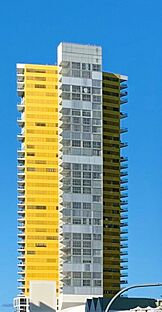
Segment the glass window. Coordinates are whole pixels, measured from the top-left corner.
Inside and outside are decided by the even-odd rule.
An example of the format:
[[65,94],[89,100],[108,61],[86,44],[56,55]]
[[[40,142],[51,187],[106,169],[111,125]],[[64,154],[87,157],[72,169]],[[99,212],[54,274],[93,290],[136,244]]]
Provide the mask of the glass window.
[[83,278],[91,278],[91,272],[83,272]]
[[80,100],[80,94],[74,93],[72,93],[72,100]]
[[81,209],[81,202],[73,202],[73,209]]
[[101,240],[101,234],[93,234],[93,239],[96,240]]
[[80,86],[73,85],[72,88],[72,92],[79,93],[80,93]]
[[73,224],[81,224],[81,219],[79,218],[73,218]]
[[91,240],[91,234],[83,234],[83,240]]
[[83,247],[91,248],[91,241],[83,241]]
[[68,108],[62,108],[61,113],[64,115],[70,115],[70,109]]
[[81,241],[77,240],[78,241],[73,241],[73,247],[77,247],[81,248]]
[[99,96],[93,95],[93,102],[95,103],[96,102],[101,103],[101,96]]
[[95,87],[101,87],[101,80],[93,79],[92,82],[92,86]]
[[80,63],[78,62],[72,62],[72,69],[80,69]]
[[70,92],[70,85],[66,84],[62,84],[62,91],[69,92]]
[[99,94],[100,96],[101,92],[101,89],[99,88],[94,88],[93,86],[92,91],[92,93],[95,94]]
[[91,119],[89,118],[83,118],[83,124],[86,125],[90,125],[91,123]]
[[73,108],[72,113],[72,115],[75,116],[80,116],[81,115],[81,111],[77,109],[78,110],[74,110]]
[[97,64],[92,64],[92,71],[101,71],[101,65]]
[[81,193],[81,187],[73,187],[73,193]]
[[93,282],[93,286],[96,287],[100,287],[101,285],[101,280],[94,280]]
[[82,116],[89,117],[91,117],[91,111],[89,110],[83,110],[82,112]]
[[80,147],[81,145],[81,141],[79,140],[72,140],[72,146],[76,147]]
[[81,240],[81,233],[73,233],[73,239],[80,240]]
[[101,254],[101,250],[99,249],[93,249],[93,255],[96,256],[100,256]]
[[70,93],[67,93],[63,92],[62,95],[62,99],[65,100],[70,100]]
[[75,279],[77,278],[73,279],[73,286],[76,287],[80,287],[81,285],[81,279]]
[[73,248],[73,255],[81,255],[81,249]]
[[96,118],[101,118],[101,111],[93,111],[93,117]]
[[83,280],[83,286],[91,286],[91,280]]
[[91,172],[83,172],[83,178],[91,179]]
[[77,256],[74,256],[73,259],[73,263],[81,263],[81,257]]
[[71,163],[63,162],[62,167],[63,165],[63,169],[67,169],[70,170],[71,168]]
[[73,68],[72,73],[72,77],[80,77],[80,71],[78,70],[74,70]]
[[91,72],[89,71],[82,71],[82,77],[85,78],[89,78],[87,79],[91,78]]
[[83,126],[83,132],[91,132],[91,127],[89,126]]
[[83,255],[91,255],[91,249],[83,249]]
[[83,164],[83,170],[86,171],[91,171],[91,165],[89,164]]
[[91,96],[87,94],[83,94],[82,96],[82,100],[85,101],[91,101]]
[[80,132],[81,130],[81,126],[79,125],[73,124],[72,127],[72,131],[76,132]]
[[74,176],[72,177],[81,178],[81,172],[79,171],[73,171],[72,175]]
[[73,272],[73,278],[81,278],[81,272]]
[[91,180],[83,180],[83,186],[91,186]]
[[72,122],[76,124],[80,124],[81,120],[79,117],[73,117],[72,120]]
[[91,88],[86,86],[85,86],[83,87],[82,88],[82,93],[87,94],[89,93],[90,95],[91,91]]
[[93,202],[101,202],[101,196],[95,195],[93,195]]
[[73,179],[73,185],[79,185],[80,187],[81,183],[81,179]]
[[91,68],[91,64],[87,63],[82,63],[82,70],[90,70]]
[[83,209],[91,209],[91,203],[83,203]]
[[87,187],[83,187],[83,194],[91,194],[91,188]]
[[93,171],[101,171],[101,165],[93,165]]
[[81,170],[81,164],[73,163],[72,165],[72,169],[75,170]]
[[93,142],[93,148],[99,148],[100,150],[101,146],[101,142]]
[[83,147],[90,148],[91,148],[91,141],[83,141]]

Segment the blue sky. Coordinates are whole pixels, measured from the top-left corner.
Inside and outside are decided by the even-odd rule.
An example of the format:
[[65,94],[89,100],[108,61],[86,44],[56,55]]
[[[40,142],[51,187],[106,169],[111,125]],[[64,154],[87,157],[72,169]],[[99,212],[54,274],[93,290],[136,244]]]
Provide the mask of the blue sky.
[[[162,237],[161,233],[162,225],[162,115],[162,81],[161,77],[162,67],[162,0],[102,0],[98,1],[94,0],[64,0],[60,1],[50,0],[45,1],[41,0],[14,0],[0,2],[0,68],[1,104],[0,117],[1,151],[0,155],[1,171],[1,203],[0,236],[1,255],[0,260],[0,310],[9,311],[9,308],[2,308],[2,304],[12,303],[12,299],[16,294],[16,245],[16,152],[17,147],[16,138],[18,131],[16,123],[17,116],[16,105],[18,99],[16,93],[16,74],[15,67],[17,62],[51,64],[56,63],[56,46],[62,41],[102,45],[104,58],[104,69],[112,72],[127,74],[129,78],[129,104],[126,109],[130,115],[127,121],[129,128],[128,140],[129,144],[128,152],[129,160],[129,284],[147,282],[155,282],[162,281]],[[162,293],[162,288],[131,291],[130,295],[143,295],[160,297]]]

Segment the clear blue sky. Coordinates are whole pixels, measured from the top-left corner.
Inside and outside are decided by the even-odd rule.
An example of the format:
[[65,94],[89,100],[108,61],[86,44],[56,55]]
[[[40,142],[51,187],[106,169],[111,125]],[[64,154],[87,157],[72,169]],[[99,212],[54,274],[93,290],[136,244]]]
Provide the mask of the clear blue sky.
[[[104,69],[106,70],[129,75],[129,104],[127,109],[129,114],[129,132],[128,136],[129,144],[128,152],[129,160],[129,284],[144,282],[153,282],[162,281],[162,159],[162,80],[161,76],[162,70],[162,0],[86,0],[64,0],[60,1],[52,0],[20,0],[1,1],[0,8],[0,78],[1,100],[0,121],[1,151],[0,155],[1,171],[1,198],[0,241],[1,253],[0,260],[0,310],[7,311],[11,308],[3,308],[1,305],[12,302],[12,298],[16,295],[16,250],[17,246],[16,241],[16,151],[17,147],[16,138],[18,131],[16,124],[17,113],[16,108],[17,99],[16,90],[16,74],[15,67],[17,62],[51,64],[56,63],[56,47],[60,41],[103,45]],[[132,295],[144,295],[161,297],[162,288],[151,288],[146,290],[137,290],[128,294]]]

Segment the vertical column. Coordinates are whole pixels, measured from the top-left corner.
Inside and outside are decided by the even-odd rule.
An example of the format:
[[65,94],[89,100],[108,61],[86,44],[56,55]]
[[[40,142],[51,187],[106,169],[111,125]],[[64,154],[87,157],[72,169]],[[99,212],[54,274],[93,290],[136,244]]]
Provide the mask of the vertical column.
[[102,147],[102,52],[100,47],[69,44],[61,43],[58,48],[58,62],[60,74],[59,83],[59,139],[60,143],[59,148],[59,167],[61,183],[60,184],[60,205],[62,213],[62,231],[61,235],[63,244],[62,251],[64,282],[63,294],[76,295],[79,299],[84,301],[87,296],[102,295],[102,218]]

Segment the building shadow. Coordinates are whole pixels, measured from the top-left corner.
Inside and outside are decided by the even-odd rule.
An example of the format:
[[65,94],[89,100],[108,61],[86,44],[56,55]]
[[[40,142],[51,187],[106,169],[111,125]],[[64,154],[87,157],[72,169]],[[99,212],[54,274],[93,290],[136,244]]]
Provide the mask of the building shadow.
[[48,306],[41,302],[40,301],[40,305],[38,306],[32,303],[30,303],[30,311],[33,312],[56,312],[56,310]]

